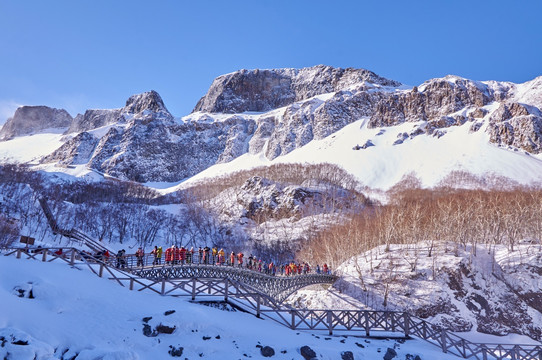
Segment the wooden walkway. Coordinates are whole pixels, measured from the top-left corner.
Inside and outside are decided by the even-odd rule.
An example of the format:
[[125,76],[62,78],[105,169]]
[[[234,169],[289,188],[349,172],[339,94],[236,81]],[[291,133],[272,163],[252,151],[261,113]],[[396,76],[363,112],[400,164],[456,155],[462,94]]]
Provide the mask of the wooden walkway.
[[273,276],[260,272],[238,267],[221,265],[189,264],[190,265],[160,266],[156,266],[141,268],[131,268],[131,273],[138,277],[142,278],[155,280],[170,279],[190,279],[195,278],[200,279],[204,278],[209,279],[227,279],[241,283],[248,287],[253,289],[260,293],[264,294],[280,303],[284,301],[287,297],[296,291],[304,287],[316,284],[333,284],[337,279],[335,275],[321,274],[309,274],[289,276]]
[[185,297],[225,301],[259,317],[269,319],[294,330],[322,331],[330,334],[360,332],[367,336],[414,336],[427,341],[439,347],[442,351],[465,359],[488,360],[542,360],[542,345],[492,344],[472,342],[450,331],[441,329],[422,319],[413,316],[406,312],[349,310],[324,310],[296,309],[282,305],[270,296],[242,283],[240,279],[230,278],[225,272],[219,273],[206,272],[209,277],[175,278],[142,278],[129,272],[115,268],[89,257],[78,249],[70,248],[62,248],[62,254],[58,255],[59,248],[40,249],[36,252],[18,248],[0,249],[0,253],[18,258],[39,260],[45,262],[62,261],[73,267],[85,266],[98,276],[107,278],[133,291],[151,291],[161,295]]

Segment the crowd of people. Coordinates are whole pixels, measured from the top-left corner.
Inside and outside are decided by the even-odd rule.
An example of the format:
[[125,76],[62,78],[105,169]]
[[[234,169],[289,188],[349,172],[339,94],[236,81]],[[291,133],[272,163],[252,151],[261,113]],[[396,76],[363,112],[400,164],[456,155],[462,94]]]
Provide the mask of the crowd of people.
[[[173,245],[165,250],[160,246],[155,246],[153,250],[147,254],[140,246],[134,255],[136,262],[135,266],[140,267],[151,265],[152,259],[152,266],[202,264],[224,266],[232,266],[240,268],[244,268],[274,276],[276,275],[289,276],[313,273],[320,274],[331,274],[331,270],[327,264],[312,266],[305,262],[300,263],[292,261],[288,263],[281,264],[277,264],[272,261],[266,261],[258,258],[252,254],[247,257],[242,252],[236,253],[234,251],[227,253],[222,249],[206,247],[195,249],[193,247],[187,248],[183,246],[179,247]],[[124,268],[128,266],[127,260],[132,260],[130,263],[133,267],[133,256],[126,255],[126,251],[123,249],[117,253],[116,260],[116,268]]]

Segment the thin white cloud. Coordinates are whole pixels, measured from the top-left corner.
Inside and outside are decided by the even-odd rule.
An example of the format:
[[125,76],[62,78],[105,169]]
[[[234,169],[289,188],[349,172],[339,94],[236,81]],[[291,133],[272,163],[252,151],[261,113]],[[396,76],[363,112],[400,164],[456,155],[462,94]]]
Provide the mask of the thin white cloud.
[[22,105],[17,102],[13,100],[6,100],[0,99],[0,126],[1,126],[6,122],[9,117],[12,117],[16,109]]

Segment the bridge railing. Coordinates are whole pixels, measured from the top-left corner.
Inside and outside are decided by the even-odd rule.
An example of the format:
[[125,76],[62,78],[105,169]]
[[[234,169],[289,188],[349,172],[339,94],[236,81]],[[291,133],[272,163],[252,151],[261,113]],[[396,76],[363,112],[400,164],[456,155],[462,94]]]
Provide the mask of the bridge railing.
[[368,336],[380,333],[399,333],[405,336],[415,336],[425,340],[441,348],[443,352],[453,354],[467,359],[486,360],[542,360],[542,345],[474,343],[450,331],[438,327],[422,319],[412,316],[405,312],[354,310],[324,310],[296,309],[279,305],[272,299],[239,282],[227,278],[213,279],[143,279],[118,269],[112,267],[107,263],[88,256],[80,250],[71,248],[38,248],[32,249],[18,248],[0,249],[2,255],[48,262],[55,261],[62,261],[72,266],[80,264],[86,265],[95,275],[102,277],[106,274],[109,279],[134,291],[152,291],[161,295],[201,297],[208,296],[219,297],[260,317],[264,317],[296,330],[326,331],[330,334],[345,331],[349,332],[356,331],[364,332]]

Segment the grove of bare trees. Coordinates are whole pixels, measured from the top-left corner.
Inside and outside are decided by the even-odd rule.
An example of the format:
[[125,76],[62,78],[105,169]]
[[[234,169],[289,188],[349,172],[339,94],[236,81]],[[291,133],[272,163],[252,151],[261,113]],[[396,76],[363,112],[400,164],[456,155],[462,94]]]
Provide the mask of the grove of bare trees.
[[389,194],[389,203],[366,210],[351,217],[348,221],[329,227],[315,235],[300,251],[299,257],[314,259],[317,263],[326,262],[336,266],[351,257],[381,245],[386,249],[392,244],[404,244],[414,247],[418,244],[430,244],[424,256],[432,257],[436,244],[451,244],[449,251],[468,248],[475,253],[482,245],[489,253],[496,244],[507,245],[509,251],[515,251],[517,244],[523,243],[539,245],[542,238],[542,192],[541,188],[519,187],[503,190],[471,190],[443,187],[434,189],[408,188],[399,189]]

